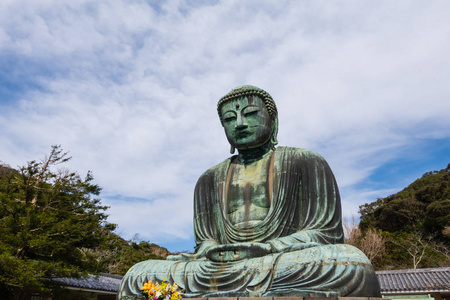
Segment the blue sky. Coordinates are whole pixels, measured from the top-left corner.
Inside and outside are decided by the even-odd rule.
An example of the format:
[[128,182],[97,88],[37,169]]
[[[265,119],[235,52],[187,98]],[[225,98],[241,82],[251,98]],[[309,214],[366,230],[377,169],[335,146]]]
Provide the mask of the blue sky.
[[138,233],[140,238],[166,246],[170,251],[193,250],[192,195],[196,180],[205,170],[229,156],[229,147],[216,114],[216,102],[235,86],[252,84],[267,90],[276,101],[280,116],[279,144],[314,150],[325,157],[335,173],[341,192],[344,217],[357,216],[358,206],[399,191],[426,172],[445,168],[450,161],[450,57],[450,1],[436,1],[159,1],[123,0],[97,1],[7,0],[0,4],[0,160],[14,167],[44,156],[53,144],[59,144],[74,157],[68,167],[84,175],[90,169],[101,188],[103,204],[109,205],[110,221],[119,224],[118,232],[127,239]]

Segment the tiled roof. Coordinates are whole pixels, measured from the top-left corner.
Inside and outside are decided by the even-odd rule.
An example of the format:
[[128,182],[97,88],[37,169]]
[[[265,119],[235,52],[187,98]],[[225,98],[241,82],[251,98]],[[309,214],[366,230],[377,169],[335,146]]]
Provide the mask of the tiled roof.
[[57,278],[51,279],[60,283],[65,286],[74,287],[76,288],[93,290],[111,292],[117,292],[122,279],[122,276],[106,274],[100,275],[89,275],[85,278]]
[[414,269],[401,270],[381,271],[376,271],[381,288],[381,293],[390,293],[415,292],[450,292],[450,267],[444,268]]

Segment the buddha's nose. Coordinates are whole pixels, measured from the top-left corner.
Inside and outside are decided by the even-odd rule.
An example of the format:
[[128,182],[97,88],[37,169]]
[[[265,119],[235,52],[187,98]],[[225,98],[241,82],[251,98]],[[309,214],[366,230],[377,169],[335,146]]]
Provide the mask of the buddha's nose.
[[237,117],[235,128],[237,129],[246,128],[247,126],[247,125],[246,121],[245,116],[238,114]]

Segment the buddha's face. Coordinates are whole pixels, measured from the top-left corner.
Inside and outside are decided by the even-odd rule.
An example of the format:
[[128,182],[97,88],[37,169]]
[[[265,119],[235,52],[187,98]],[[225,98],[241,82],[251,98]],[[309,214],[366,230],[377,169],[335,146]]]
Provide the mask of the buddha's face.
[[228,140],[231,145],[239,150],[255,148],[262,146],[270,139],[274,125],[274,121],[269,114],[263,101],[257,96],[248,96],[229,101],[223,104],[221,111],[224,128]]

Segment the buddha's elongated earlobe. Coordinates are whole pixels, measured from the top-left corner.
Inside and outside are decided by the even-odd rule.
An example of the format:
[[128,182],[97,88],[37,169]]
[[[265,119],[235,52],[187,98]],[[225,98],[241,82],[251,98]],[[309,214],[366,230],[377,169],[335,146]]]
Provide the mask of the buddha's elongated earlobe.
[[234,154],[235,150],[235,147],[231,146],[230,149],[230,153],[233,154]]
[[278,127],[278,118],[276,117],[274,121],[274,124],[272,134],[270,140],[270,142],[272,150],[275,150],[275,145],[279,144],[278,143],[277,139]]

